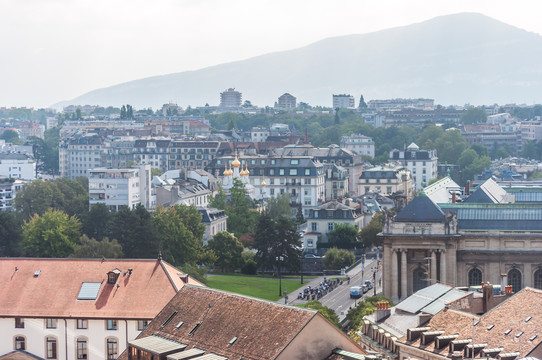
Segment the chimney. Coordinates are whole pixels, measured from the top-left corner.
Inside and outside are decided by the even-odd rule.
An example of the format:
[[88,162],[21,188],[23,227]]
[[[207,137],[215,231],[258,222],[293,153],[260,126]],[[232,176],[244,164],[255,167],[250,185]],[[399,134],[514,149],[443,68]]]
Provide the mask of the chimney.
[[452,193],[452,203],[456,203],[456,195],[455,191],[453,192]]
[[493,292],[494,290],[493,285],[488,282],[484,285],[482,285],[483,287],[483,313],[485,313],[491,309],[491,301],[493,297]]
[[468,196],[470,195],[470,181],[467,181],[465,188],[465,195]]
[[507,274],[501,274],[501,286],[500,290],[501,294],[505,293],[505,288],[507,284]]
[[375,312],[376,322],[379,322],[386,318],[391,314],[391,310],[389,307],[389,302],[386,301],[376,302],[377,307]]

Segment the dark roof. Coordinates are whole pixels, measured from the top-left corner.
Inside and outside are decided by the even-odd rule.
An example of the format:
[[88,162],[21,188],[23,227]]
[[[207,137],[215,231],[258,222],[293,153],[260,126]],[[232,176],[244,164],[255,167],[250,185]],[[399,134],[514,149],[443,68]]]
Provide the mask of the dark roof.
[[436,203],[435,204],[423,191],[418,195],[412,201],[395,216],[394,221],[399,222],[440,222],[444,220],[445,214]]

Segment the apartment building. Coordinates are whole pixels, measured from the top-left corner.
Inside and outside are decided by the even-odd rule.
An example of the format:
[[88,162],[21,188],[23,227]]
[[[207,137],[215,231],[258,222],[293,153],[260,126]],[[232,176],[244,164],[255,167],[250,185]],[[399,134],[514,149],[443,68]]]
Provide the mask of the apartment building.
[[288,110],[295,109],[297,105],[296,104],[296,97],[288,93],[285,93],[278,98],[277,107],[279,109],[284,110]]
[[419,190],[427,186],[430,181],[438,177],[438,169],[437,165],[438,159],[436,150],[420,150],[418,146],[414,143],[411,143],[405,151],[395,149],[390,152],[390,161],[397,161],[411,172],[414,180],[414,185],[416,190]]
[[199,169],[204,169],[216,156],[221,143],[222,142],[217,141],[172,140],[170,144],[169,153],[169,169],[183,169],[187,171]]
[[18,191],[20,191],[25,183],[29,182],[28,180],[24,180],[5,177],[0,176],[0,211],[6,212],[13,211],[14,200]]
[[151,184],[151,169],[150,165],[141,165],[137,167],[120,169],[99,168],[89,169],[89,206],[91,207],[98,203],[104,203],[111,210],[117,211],[122,207],[127,207],[132,210],[136,205],[141,204],[148,210],[154,209],[156,201],[153,194]]
[[220,103],[219,107],[222,108],[238,108],[241,106],[242,100],[242,96],[241,92],[237,91],[236,92],[234,88],[228,88],[228,89],[221,93],[220,94]]
[[78,177],[83,176],[88,176],[88,170],[102,166],[102,151],[104,148],[104,142],[101,136],[89,134],[75,138],[71,138],[60,142],[59,147],[59,167],[60,175],[74,180]]
[[333,109],[341,108],[354,109],[355,107],[355,100],[353,96],[348,94],[341,94],[339,95],[333,95]]
[[360,177],[358,183],[358,194],[363,195],[372,192],[388,195],[401,191],[402,191],[409,200],[413,195],[413,179],[410,171],[402,166],[379,166],[365,170]]
[[168,171],[168,161],[169,147],[171,140],[167,139],[139,139],[134,142],[133,157],[134,161],[138,164],[144,165],[148,164],[153,168],[158,168],[164,171]]
[[34,180],[36,177],[36,162],[32,155],[20,153],[0,153],[0,176],[5,176],[10,178],[30,180]]
[[360,134],[353,134],[341,137],[340,147],[348,150],[360,155],[364,155],[374,157],[375,151],[375,145],[373,139],[367,136]]

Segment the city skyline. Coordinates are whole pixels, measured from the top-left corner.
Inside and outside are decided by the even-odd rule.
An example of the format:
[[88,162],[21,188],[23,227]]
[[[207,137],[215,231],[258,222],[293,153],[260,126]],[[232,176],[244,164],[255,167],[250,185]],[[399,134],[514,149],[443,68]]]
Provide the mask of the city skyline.
[[518,3],[479,1],[475,2],[459,1],[449,4],[436,4],[422,0],[405,3],[392,0],[368,6],[362,2],[344,1],[338,3],[301,1],[290,4],[266,1],[254,3],[241,0],[227,3],[212,1],[195,2],[189,1],[151,3],[143,1],[114,3],[75,1],[22,2],[7,0],[0,5],[0,25],[4,54],[0,63],[0,106],[27,106],[42,107],[78,96],[86,92],[124,82],[157,75],[200,69],[205,67],[249,58],[268,53],[298,48],[329,37],[366,33],[419,22],[441,15],[463,12],[478,12],[531,32],[542,34],[542,26],[535,17],[541,5],[533,1],[523,1]]

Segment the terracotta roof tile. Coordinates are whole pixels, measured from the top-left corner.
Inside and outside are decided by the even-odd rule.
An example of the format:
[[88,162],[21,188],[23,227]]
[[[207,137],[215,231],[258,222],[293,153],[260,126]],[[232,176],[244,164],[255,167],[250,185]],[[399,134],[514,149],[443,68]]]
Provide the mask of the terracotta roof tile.
[[[155,335],[186,344],[191,348],[196,347],[235,359],[243,358],[258,359],[270,359],[275,358],[317,313],[315,311],[280,305],[256,299],[205,288],[190,286],[185,286],[178,293],[137,338]],[[227,345],[234,337],[238,338],[232,346]],[[163,328],[162,326],[171,315],[177,312]],[[189,334],[198,323],[202,323],[190,336]],[[176,329],[182,320],[182,326]]]
[[[109,318],[126,319],[152,319],[185,283],[178,274],[185,275],[180,271],[162,261],[153,260],[95,259],[48,259],[26,258],[5,258],[0,260],[0,316]],[[96,300],[76,300],[83,282],[97,282],[101,284]],[[115,284],[107,284],[107,273],[118,268],[121,272]],[[188,279],[188,283],[199,284],[195,280]],[[40,270],[39,276],[35,276],[36,270]],[[128,274],[128,269],[132,269],[132,273]]]
[[[489,349],[503,347],[502,353],[520,352],[520,356],[527,356],[539,343],[542,336],[542,290],[526,288],[483,315],[479,316],[453,310],[444,310],[433,317],[425,326],[429,326],[431,331],[444,330],[444,335],[460,334],[455,340],[462,340],[471,339],[473,334],[473,322],[479,321],[474,328],[474,344],[487,344],[484,348]],[[447,346],[441,349],[434,349],[435,341],[427,345],[421,345],[419,337],[416,341],[408,342],[404,336],[399,342],[444,355],[448,355],[449,351]],[[534,341],[529,341],[534,335],[538,335]],[[520,332],[524,332],[520,336],[516,337]],[[507,330],[511,331],[506,335]]]

